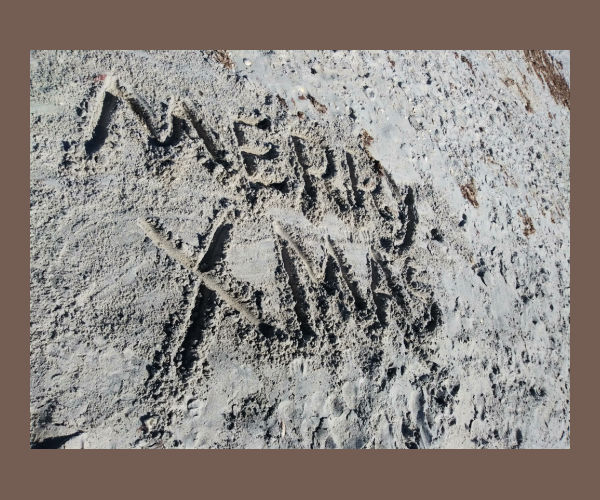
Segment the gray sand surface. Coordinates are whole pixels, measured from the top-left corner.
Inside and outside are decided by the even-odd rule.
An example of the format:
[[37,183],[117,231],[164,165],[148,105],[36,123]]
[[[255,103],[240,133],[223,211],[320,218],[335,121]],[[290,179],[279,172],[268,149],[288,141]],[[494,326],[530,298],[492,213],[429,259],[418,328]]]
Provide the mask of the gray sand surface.
[[569,335],[570,309],[570,167],[569,52],[221,51],[33,51],[30,57],[30,275],[31,447],[88,448],[568,448],[570,427]]

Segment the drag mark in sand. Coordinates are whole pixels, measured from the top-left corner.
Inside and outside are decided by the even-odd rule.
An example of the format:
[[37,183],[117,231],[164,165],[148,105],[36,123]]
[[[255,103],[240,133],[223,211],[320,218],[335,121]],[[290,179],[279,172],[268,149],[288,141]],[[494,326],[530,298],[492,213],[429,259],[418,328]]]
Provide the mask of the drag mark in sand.
[[258,327],[261,323],[245,306],[231,296],[209,275],[200,271],[197,265],[193,260],[176,248],[163,236],[145,219],[139,219],[138,224],[149,238],[158,248],[162,250],[173,260],[177,262],[185,268],[195,274],[209,290],[211,290],[228,305],[235,310],[247,321],[253,326]]
[[312,282],[316,284],[318,281],[312,269],[312,267],[305,253],[292,238],[283,228],[279,222],[275,221],[273,224],[274,232],[280,237],[294,250],[304,265]]

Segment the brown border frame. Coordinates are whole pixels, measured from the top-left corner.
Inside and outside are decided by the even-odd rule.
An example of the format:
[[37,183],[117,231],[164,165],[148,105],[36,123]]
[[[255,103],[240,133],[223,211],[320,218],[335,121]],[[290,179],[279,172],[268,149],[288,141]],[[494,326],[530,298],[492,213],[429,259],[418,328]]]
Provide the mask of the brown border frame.
[[[594,316],[593,255],[597,224],[590,200],[598,179],[591,135],[596,129],[593,113],[598,70],[590,34],[596,33],[597,12],[576,2],[506,2],[486,5],[482,2],[411,3],[409,7],[389,2],[346,2],[338,7],[321,2],[245,2],[235,8],[232,2],[192,6],[173,0],[165,3],[149,1],[139,6],[108,0],[86,6],[76,1],[34,2],[5,7],[2,40],[5,55],[3,89],[5,115],[1,121],[5,160],[2,202],[4,229],[2,301],[5,321],[2,371],[4,432],[2,483],[10,498],[25,498],[40,495],[50,498],[91,497],[175,497],[184,494],[222,498],[238,495],[291,497],[326,496],[378,497],[420,493],[425,498],[458,490],[462,496],[497,497],[534,495],[538,497],[571,497],[574,489],[590,484],[596,439],[592,421],[597,418],[597,387],[595,376],[585,373],[599,349]],[[29,450],[28,283],[29,232],[28,191],[28,53],[30,49],[137,48],[289,48],[396,49],[442,48],[571,48],[572,115],[578,118],[572,121],[572,209],[575,239],[572,278],[578,283],[573,294],[574,316],[571,325],[572,365],[571,450],[543,451],[273,451],[56,451]]]

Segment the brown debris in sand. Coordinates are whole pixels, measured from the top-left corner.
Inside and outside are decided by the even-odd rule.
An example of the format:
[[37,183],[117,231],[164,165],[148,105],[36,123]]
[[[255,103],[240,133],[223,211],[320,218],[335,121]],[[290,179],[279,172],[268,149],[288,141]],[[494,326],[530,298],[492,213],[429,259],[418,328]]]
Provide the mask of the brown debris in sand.
[[523,230],[523,234],[527,237],[536,232],[535,228],[532,221],[531,217],[529,216],[524,212],[523,213],[519,213],[519,214],[522,219],[524,226]]
[[570,89],[568,84],[546,51],[542,50],[524,50],[524,57],[530,67],[542,82],[546,84],[552,96],[557,103],[565,106],[570,110]]
[[367,148],[373,143],[374,139],[367,131],[363,129],[360,136],[362,144],[365,148]]
[[318,102],[312,95],[308,94],[307,97],[316,110],[321,113],[325,113],[327,111],[327,107],[324,105]]
[[464,198],[468,200],[476,209],[479,205],[478,201],[476,197],[477,192],[474,184],[474,180],[472,179],[466,184],[460,186],[461,192]]
[[212,53],[213,58],[218,62],[224,65],[228,69],[234,69],[234,64],[227,50],[213,50]]

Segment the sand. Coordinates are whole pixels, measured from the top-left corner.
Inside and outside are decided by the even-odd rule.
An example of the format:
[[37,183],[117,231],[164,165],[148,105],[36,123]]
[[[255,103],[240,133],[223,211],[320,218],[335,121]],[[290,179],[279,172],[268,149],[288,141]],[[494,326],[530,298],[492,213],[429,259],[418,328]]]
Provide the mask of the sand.
[[31,53],[30,120],[30,273],[31,447],[48,448],[568,448],[570,428],[569,334],[570,308],[570,140],[569,51],[438,51],[35,51]]

